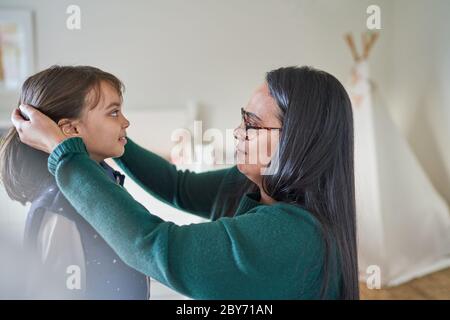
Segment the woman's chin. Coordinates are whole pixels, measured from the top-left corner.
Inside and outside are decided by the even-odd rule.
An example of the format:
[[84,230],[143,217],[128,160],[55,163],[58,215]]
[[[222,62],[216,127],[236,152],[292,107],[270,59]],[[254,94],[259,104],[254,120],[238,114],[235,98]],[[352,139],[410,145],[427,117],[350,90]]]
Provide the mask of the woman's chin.
[[247,165],[244,163],[239,163],[237,164],[237,168],[242,174],[246,175],[246,174],[248,171],[248,165]]

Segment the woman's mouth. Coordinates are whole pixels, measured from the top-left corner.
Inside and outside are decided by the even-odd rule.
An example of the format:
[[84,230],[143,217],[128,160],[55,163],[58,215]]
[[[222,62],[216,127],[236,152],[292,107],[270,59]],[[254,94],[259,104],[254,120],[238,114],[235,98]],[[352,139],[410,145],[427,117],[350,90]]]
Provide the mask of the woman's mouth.
[[247,154],[244,150],[240,150],[239,148],[236,148],[236,153]]

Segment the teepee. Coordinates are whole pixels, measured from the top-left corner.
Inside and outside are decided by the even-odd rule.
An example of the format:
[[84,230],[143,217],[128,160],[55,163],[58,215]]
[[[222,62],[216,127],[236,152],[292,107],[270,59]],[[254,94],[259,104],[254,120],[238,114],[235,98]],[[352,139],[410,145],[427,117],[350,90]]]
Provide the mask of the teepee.
[[353,55],[354,63],[350,82],[347,89],[352,101],[354,122],[356,205],[358,234],[358,251],[360,280],[369,282],[374,270],[379,270],[378,283],[382,286],[396,285],[436,270],[450,266],[450,214],[446,203],[434,188],[408,144],[391,119],[370,77],[367,58],[379,34],[363,34],[363,53],[359,56],[352,37],[349,33],[345,38]]

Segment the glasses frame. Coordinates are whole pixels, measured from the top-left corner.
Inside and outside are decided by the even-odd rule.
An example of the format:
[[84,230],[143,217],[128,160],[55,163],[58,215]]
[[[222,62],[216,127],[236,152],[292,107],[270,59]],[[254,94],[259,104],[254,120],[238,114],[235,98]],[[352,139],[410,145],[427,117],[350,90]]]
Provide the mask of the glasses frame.
[[[256,126],[248,125],[246,121],[246,112],[243,107],[242,109],[241,107],[241,114],[242,120],[244,124],[245,128],[245,140],[250,140],[248,137],[248,130],[252,129],[257,130],[282,130],[282,128],[272,127]],[[239,128],[235,129],[236,130]]]

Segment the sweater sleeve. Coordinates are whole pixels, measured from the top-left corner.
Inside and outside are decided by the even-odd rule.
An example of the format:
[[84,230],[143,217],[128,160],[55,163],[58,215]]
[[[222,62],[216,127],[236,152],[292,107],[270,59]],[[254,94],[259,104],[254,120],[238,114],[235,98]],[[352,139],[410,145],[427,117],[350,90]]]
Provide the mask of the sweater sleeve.
[[177,170],[175,166],[159,156],[141,147],[129,139],[125,147],[125,152],[123,156],[114,160],[120,166],[123,171],[142,187],[146,191],[160,200],[165,202],[173,206],[209,220],[212,207],[223,179],[231,169],[226,169],[211,171],[203,173],[197,173],[189,171]]
[[[246,214],[232,218],[221,218],[215,221],[181,226],[165,221],[150,213],[130,196],[122,187],[112,182],[104,173],[98,164],[90,159],[80,138],[70,138],[59,145],[50,156],[48,163],[49,171],[55,175],[58,186],[79,214],[87,220],[127,264],[167,286],[194,299],[257,299],[292,298],[298,296],[298,271],[307,260],[301,257],[318,257],[311,244],[318,241],[317,234],[308,228],[299,231],[291,221],[281,221],[292,216],[279,214],[269,206],[258,206]],[[305,250],[302,254],[297,245],[303,241]],[[292,239],[301,235],[304,240]],[[293,257],[300,257],[298,261],[291,261]]]

